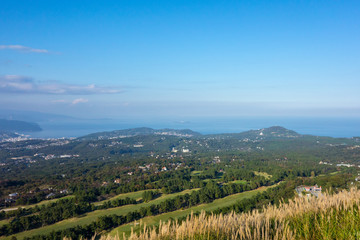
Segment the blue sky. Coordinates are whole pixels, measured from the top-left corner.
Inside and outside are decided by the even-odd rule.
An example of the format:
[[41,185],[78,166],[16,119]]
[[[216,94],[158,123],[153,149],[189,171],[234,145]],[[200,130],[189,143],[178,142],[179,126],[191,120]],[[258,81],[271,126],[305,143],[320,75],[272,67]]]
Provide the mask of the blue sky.
[[0,102],[1,108],[57,113],[86,118],[161,117],[183,118],[217,116],[342,116],[347,117],[360,116],[360,1],[167,1],[28,1],[6,0],[1,2],[0,15]]

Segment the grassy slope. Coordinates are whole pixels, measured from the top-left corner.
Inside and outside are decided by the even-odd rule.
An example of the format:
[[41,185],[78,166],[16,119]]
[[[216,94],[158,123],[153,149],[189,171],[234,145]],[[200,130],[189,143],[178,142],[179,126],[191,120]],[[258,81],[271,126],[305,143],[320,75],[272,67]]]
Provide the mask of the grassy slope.
[[[95,206],[101,205],[105,202],[109,200],[121,199],[125,199],[127,197],[137,200],[140,200],[142,196],[142,194],[145,190],[141,191],[133,192],[128,193],[120,194],[106,200],[94,203]],[[58,201],[58,200],[71,198],[75,197],[73,195],[69,195],[61,198],[48,200],[42,201],[36,204],[23,206],[16,207],[17,210],[19,207],[24,208],[30,208],[32,207],[44,205]],[[0,227],[5,224],[9,223],[9,220],[5,219],[0,221]],[[6,208],[9,209],[13,209],[11,208]]]
[[134,205],[129,205],[113,208],[103,210],[99,210],[85,214],[84,216],[75,218],[67,219],[52,225],[47,226],[40,228],[27,231],[12,235],[5,238],[0,238],[1,239],[9,239],[13,236],[17,236],[17,239],[21,239],[27,236],[29,237],[40,234],[46,234],[52,232],[50,231],[55,231],[64,229],[74,227],[78,225],[84,225],[89,224],[97,219],[98,217],[111,214],[124,215],[129,212],[138,210],[142,207],[146,207],[153,204],[157,204],[167,199],[173,198],[179,195],[183,195],[199,189],[193,189],[191,190],[186,190],[178,193],[170,194],[166,194],[154,200],[147,203],[142,203]]
[[[271,205],[267,206],[262,212],[255,211],[245,214],[228,214],[223,216],[219,215],[208,216],[201,214],[197,217],[187,220],[180,225],[173,225],[163,224],[161,229],[158,231],[162,234],[152,235],[150,239],[198,239],[196,240],[221,239],[287,239],[291,240],[300,239],[337,239],[356,240],[360,239],[360,190],[353,188],[348,191],[344,191],[337,194],[331,195],[324,194],[324,196],[317,198],[299,198],[297,197],[288,203],[277,206]],[[148,235],[145,233],[138,237],[134,235],[129,239],[136,240],[145,239]],[[109,240],[117,238],[106,238]]]
[[[10,211],[17,210],[19,208],[26,208],[24,209],[33,208],[31,207],[46,205],[60,200],[65,199],[73,198],[75,196],[71,195],[70,195],[59,198],[49,200],[45,200],[40,202],[36,204],[20,206],[13,207],[9,208],[1,209],[0,211],[4,210],[5,211]],[[5,224],[9,223],[9,219],[5,219],[0,221],[0,227]]]
[[[111,200],[111,201],[117,199],[123,199],[127,198],[127,197],[132,199],[139,200],[142,198],[142,193],[147,190],[141,190],[143,191],[139,191],[133,192],[120,194],[106,200],[94,203],[95,206],[101,205],[105,202]],[[154,190],[156,189],[152,189],[150,190]]]
[[[264,191],[270,187],[262,187],[255,190],[249,191],[228,196],[224,198],[216,200],[208,204],[204,204],[192,207],[184,210],[180,210],[159,215],[156,216],[146,217],[142,219],[142,222],[149,226],[158,224],[160,220],[162,221],[166,221],[170,218],[176,219],[182,217],[189,215],[192,211],[195,212],[200,212],[201,210],[210,211],[235,204],[236,202],[245,198],[249,198],[255,195],[260,192]],[[114,236],[117,235],[122,236],[124,231],[127,235],[131,232],[131,228],[134,227],[134,222],[132,223],[123,225],[111,231],[110,235]],[[135,231],[139,229],[139,226],[134,228]]]
[[233,180],[235,181],[231,181],[227,183],[224,184],[245,184],[248,182],[245,180]]
[[0,227],[3,225],[8,223],[9,222],[6,218],[5,220],[1,220],[0,223]]
[[262,176],[266,178],[267,179],[269,179],[273,176],[265,172],[260,172],[254,171],[254,174],[258,176]]
[[61,198],[58,198],[47,200],[42,201],[36,204],[28,205],[19,206],[7,208],[1,209],[0,211],[5,210],[3,211],[8,211],[15,210],[19,208],[24,208],[26,209],[31,208],[36,206],[40,206],[55,202],[59,200],[72,198],[75,196],[71,195],[67,195],[69,196],[65,196]]
[[196,176],[200,175],[203,171],[195,171],[197,170],[191,172],[191,176]]

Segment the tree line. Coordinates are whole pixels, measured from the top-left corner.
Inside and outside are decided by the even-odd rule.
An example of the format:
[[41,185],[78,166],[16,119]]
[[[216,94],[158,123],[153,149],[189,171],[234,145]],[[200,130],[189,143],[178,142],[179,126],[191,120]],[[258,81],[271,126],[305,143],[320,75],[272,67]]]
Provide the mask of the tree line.
[[[56,223],[63,220],[81,215],[88,212],[97,210],[101,209],[105,209],[115,207],[131,204],[137,204],[136,200],[130,198],[110,200],[105,202],[102,205],[96,206],[87,202],[77,202],[75,197],[74,199],[63,199],[51,204],[40,207],[34,208],[31,210],[19,210],[16,212],[20,215],[15,216],[8,224],[5,224],[0,227],[0,236],[13,234],[24,231],[37,228]],[[23,216],[24,213],[32,215]]]
[[227,184],[222,186],[213,181],[209,181],[205,187],[199,190],[195,190],[190,194],[181,195],[171,199],[168,199],[158,204],[153,204],[147,207],[143,207],[136,211],[129,212],[125,215],[109,215],[100,217],[89,225],[79,226],[54,232],[47,235],[39,235],[29,238],[24,238],[27,240],[44,239],[61,239],[64,237],[69,237],[73,239],[88,238],[92,237],[96,233],[116,227],[142,218],[148,216],[152,216],[194,206],[205,203],[209,203],[216,199],[240,192],[252,190],[262,185],[260,182],[251,184]]

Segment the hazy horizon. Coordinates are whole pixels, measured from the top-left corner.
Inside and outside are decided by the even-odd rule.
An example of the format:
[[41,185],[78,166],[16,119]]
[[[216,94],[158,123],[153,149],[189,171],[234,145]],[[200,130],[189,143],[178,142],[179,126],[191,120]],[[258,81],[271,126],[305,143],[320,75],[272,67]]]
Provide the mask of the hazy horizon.
[[356,1],[339,2],[335,1],[300,2],[286,1],[225,1],[105,1],[79,1],[61,2],[31,1],[4,1],[0,13],[0,28],[3,32],[0,44],[0,105],[8,109],[34,111],[65,115],[80,118],[109,118],[113,119],[134,118],[169,118],[180,119],[210,117],[304,117],[355,118],[360,117],[360,87],[359,50],[360,34],[358,30],[360,2]]

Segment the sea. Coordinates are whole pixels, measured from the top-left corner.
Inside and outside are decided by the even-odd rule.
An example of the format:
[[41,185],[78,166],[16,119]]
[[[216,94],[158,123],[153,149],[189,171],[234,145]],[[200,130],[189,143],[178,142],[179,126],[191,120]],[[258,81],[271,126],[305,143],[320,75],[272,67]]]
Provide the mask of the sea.
[[203,118],[159,119],[105,119],[81,120],[42,122],[38,122],[43,130],[39,132],[25,133],[33,138],[63,138],[80,137],[92,133],[117,130],[130,128],[143,127],[147,127],[157,129],[167,128],[176,129],[188,129],[205,134],[232,133],[237,133],[245,131],[265,128],[273,126],[281,126],[297,132],[301,134],[307,134],[319,136],[340,137],[350,138],[360,136],[360,118],[321,118],[299,117],[229,117],[225,118],[215,117],[201,117]]

